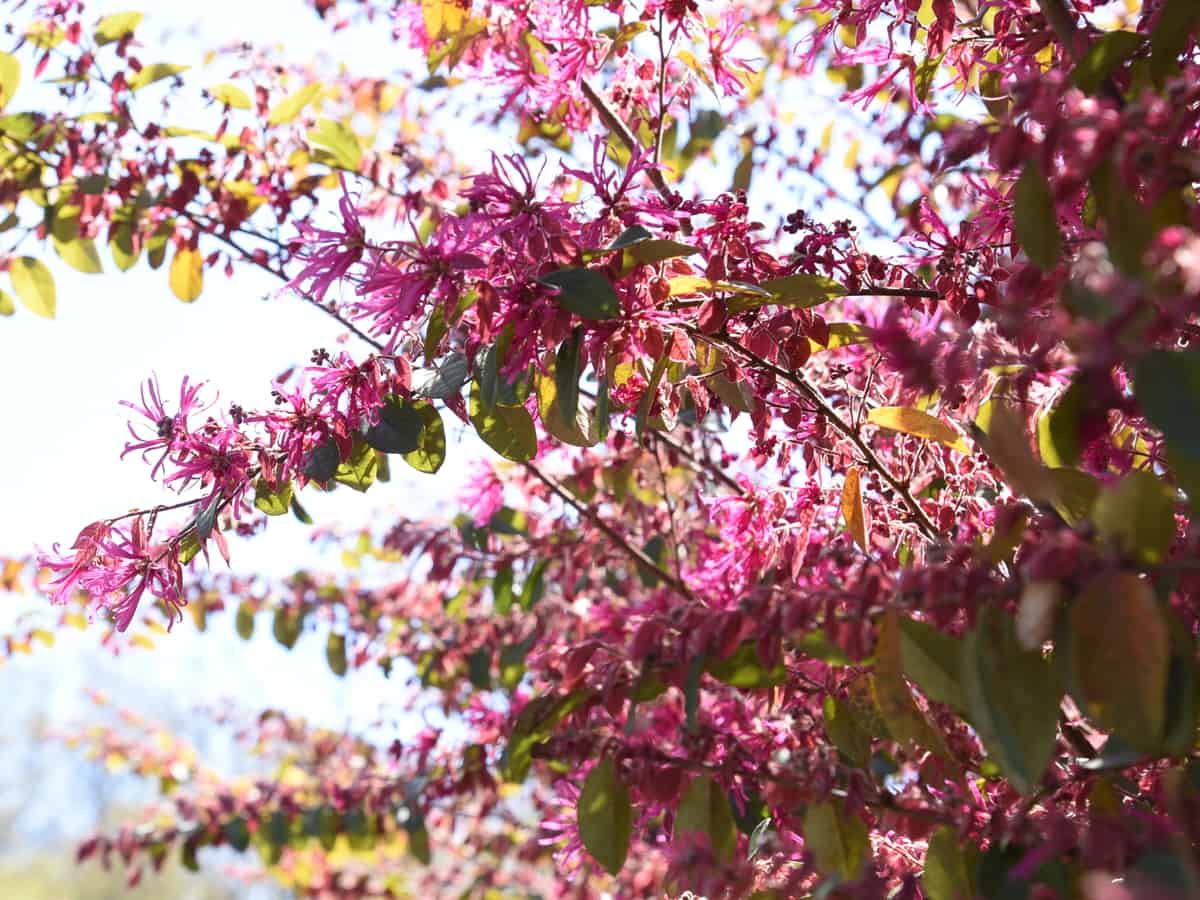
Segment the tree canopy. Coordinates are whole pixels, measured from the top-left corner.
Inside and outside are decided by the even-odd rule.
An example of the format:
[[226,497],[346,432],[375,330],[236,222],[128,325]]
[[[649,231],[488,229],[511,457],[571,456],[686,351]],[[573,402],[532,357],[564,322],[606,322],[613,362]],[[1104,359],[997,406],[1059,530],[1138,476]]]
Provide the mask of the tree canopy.
[[[1189,345],[1200,332],[1200,5],[1193,0],[749,0],[311,0],[286,12],[393,38],[394,73],[365,78],[352,59],[298,63],[249,36],[189,70],[134,12],[96,17],[81,0],[2,1],[9,18],[0,72],[0,314],[51,317],[77,299],[55,289],[62,266],[105,279],[141,265],[161,272],[162,293],[195,304],[254,270],[277,279],[280,334],[304,305],[328,317],[330,348],[295,347],[295,364],[243,405],[219,402],[200,371],[121,399],[129,419],[125,456],[179,498],[64,527],[60,546],[6,562],[3,584],[35,584],[64,625],[95,629],[117,648],[179,624],[325,643],[330,678],[376,666],[393,675],[395,713],[440,712],[439,724],[353,735],[267,709],[241,737],[278,762],[271,776],[224,779],[183,743],[135,718],[85,739],[161,784],[160,813],[88,839],[77,854],[146,878],[172,856],[193,870],[216,845],[255,855],[264,875],[311,897],[550,897],[1145,898],[1200,896],[1197,636],[1200,631],[1200,354]],[[453,454],[472,454],[454,516],[394,515],[314,524],[304,501],[326,491],[371,493],[402,470],[443,478]],[[343,550],[344,568],[305,567],[283,580],[255,575],[254,537],[282,516],[296,517]],[[10,633],[9,653],[51,633]]]

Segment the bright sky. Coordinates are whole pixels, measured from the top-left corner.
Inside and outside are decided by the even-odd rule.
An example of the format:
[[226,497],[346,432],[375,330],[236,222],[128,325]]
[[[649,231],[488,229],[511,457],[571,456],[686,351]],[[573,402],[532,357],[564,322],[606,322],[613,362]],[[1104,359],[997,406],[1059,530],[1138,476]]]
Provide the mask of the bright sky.
[[[231,279],[209,272],[201,299],[186,306],[169,292],[165,267],[155,272],[144,263],[121,275],[106,257],[106,274],[82,275],[57,262],[44,248],[31,249],[51,265],[57,281],[58,315],[52,322],[22,311],[0,322],[0,435],[0,470],[6,477],[0,492],[0,555],[18,555],[60,541],[68,545],[83,524],[157,501],[162,496],[139,459],[118,460],[126,437],[121,399],[136,397],[140,382],[155,372],[169,396],[183,375],[207,379],[225,404],[235,400],[248,408],[268,405],[271,378],[318,346],[335,347],[336,324],[291,297],[264,299],[279,283],[242,268]],[[212,620],[209,635],[197,635],[189,618],[151,652],[137,650],[115,661],[96,646],[100,631],[61,633],[57,645],[0,667],[0,693],[9,698],[7,735],[17,734],[37,717],[50,726],[77,723],[92,714],[82,695],[85,688],[111,689],[117,699],[155,717],[186,721],[185,710],[233,699],[245,709],[281,708],[334,728],[377,721],[382,701],[399,693],[400,668],[389,682],[374,668],[336,680],[325,665],[324,638],[306,634],[289,654],[273,641],[269,621],[260,619],[254,639],[246,644],[234,637],[232,615]],[[143,57],[199,64],[205,49],[249,37],[261,43],[279,40],[287,57],[307,60],[319,53],[352,60],[359,73],[388,75],[396,55],[385,26],[333,35],[300,0],[166,2],[142,3],[150,13],[140,32],[146,44],[170,49]],[[371,508],[402,508],[410,516],[449,500],[469,450],[455,447],[451,438],[450,457],[440,477],[420,476],[397,464],[390,484],[377,484],[366,497],[344,489],[324,497],[305,491],[304,502],[317,523],[366,523]],[[236,570],[282,575],[317,562],[308,529],[287,516],[273,520],[267,534],[233,547]],[[74,839],[85,824],[59,818],[64,799],[48,795],[27,815],[41,834],[58,822],[58,840]],[[93,0],[88,10],[96,16],[138,8],[136,0]],[[33,106],[42,99],[28,73],[9,111]],[[30,605],[7,599],[0,626]],[[30,752],[25,743],[0,743],[0,756]]]

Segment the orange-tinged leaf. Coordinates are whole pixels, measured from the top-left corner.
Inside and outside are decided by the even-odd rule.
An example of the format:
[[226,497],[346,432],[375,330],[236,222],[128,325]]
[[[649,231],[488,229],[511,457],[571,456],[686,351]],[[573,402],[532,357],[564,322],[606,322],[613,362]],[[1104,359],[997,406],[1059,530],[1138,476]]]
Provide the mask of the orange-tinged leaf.
[[172,291],[180,300],[191,303],[199,297],[203,288],[203,260],[198,250],[184,248],[177,251],[172,261],[169,272],[169,284]]
[[446,37],[452,37],[460,31],[469,15],[469,6],[465,9],[455,0],[421,0],[422,13],[426,31],[431,41],[436,41]]
[[867,535],[865,509],[862,498],[860,483],[860,469],[856,467],[851,467],[846,474],[841,501],[841,508],[847,531],[862,549],[867,550]]
[[940,442],[962,453],[970,453],[969,448],[959,434],[946,422],[929,414],[910,407],[891,406],[872,409],[868,415],[868,421],[886,429]]

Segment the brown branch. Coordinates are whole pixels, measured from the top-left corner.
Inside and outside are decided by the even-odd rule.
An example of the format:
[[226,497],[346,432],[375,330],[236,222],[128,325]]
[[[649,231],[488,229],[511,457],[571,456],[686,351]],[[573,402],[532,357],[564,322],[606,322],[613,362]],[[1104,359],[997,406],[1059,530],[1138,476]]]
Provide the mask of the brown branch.
[[897,494],[908,509],[914,522],[930,542],[940,539],[937,529],[908,489],[879,458],[854,428],[837,414],[816,388],[799,375],[775,365],[729,338],[705,334],[694,328],[688,327],[688,332],[698,339],[719,345],[739,353],[759,368],[769,372],[793,386],[799,393],[813,403],[819,412],[834,425],[836,429],[855,445],[868,468],[876,472]]
[[557,496],[600,530],[629,557],[652,572],[662,581],[683,598],[692,602],[694,597],[683,582],[669,573],[642,551],[631,545],[622,535],[601,519],[597,513],[588,506],[580,503],[558,483],[544,474],[539,468],[529,462],[523,462],[524,468],[544,484]]

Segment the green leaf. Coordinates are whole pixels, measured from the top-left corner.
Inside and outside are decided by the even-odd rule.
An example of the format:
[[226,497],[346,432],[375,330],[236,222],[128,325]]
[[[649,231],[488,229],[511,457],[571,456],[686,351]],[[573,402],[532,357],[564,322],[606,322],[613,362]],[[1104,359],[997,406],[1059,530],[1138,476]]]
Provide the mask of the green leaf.
[[727,684],[740,688],[766,688],[784,683],[787,679],[787,668],[780,662],[770,670],[765,669],[759,659],[755,641],[745,641],[727,659],[708,658],[706,667],[709,674]]
[[477,383],[472,387],[469,411],[471,421],[482,440],[503,457],[520,463],[532,459],[537,451],[537,436],[533,420],[523,406],[497,406],[490,414],[482,411],[479,398],[479,387]]
[[1087,584],[1069,611],[1072,692],[1084,710],[1102,729],[1112,732],[1138,749],[1156,750],[1164,733],[1171,644],[1169,627],[1149,582],[1135,573],[1126,571],[1099,575]]
[[1143,37],[1135,32],[1127,31],[1111,31],[1104,34],[1092,44],[1088,52],[1071,73],[1071,81],[1078,88],[1089,94],[1095,94],[1106,80],[1131,56],[1143,45]]
[[712,848],[717,858],[727,863],[734,858],[737,846],[737,827],[726,795],[711,777],[701,776],[692,780],[680,803],[675,817],[674,836],[676,840],[683,834],[691,832],[700,832],[708,836]]
[[848,881],[857,879],[870,853],[869,833],[865,823],[859,818],[845,815],[837,803],[828,801],[810,806],[804,817],[803,832],[806,847],[813,853],[817,869],[822,873]]
[[632,835],[633,813],[629,790],[619,777],[612,759],[606,757],[593,767],[586,778],[577,803],[577,819],[581,841],[589,853],[612,875],[617,875],[624,865],[629,849]]
[[379,422],[363,432],[366,443],[375,449],[385,453],[406,454],[411,453],[419,447],[422,433],[425,426],[425,419],[416,407],[397,396],[389,396],[380,412]]
[[1096,499],[1092,517],[1098,533],[1105,539],[1117,545],[1121,552],[1147,564],[1157,564],[1164,560],[1174,540],[1176,530],[1174,514],[1175,503],[1174,492],[1168,485],[1149,472],[1135,470],[1130,472],[1114,485],[1105,486]]
[[164,63],[159,62],[145,65],[129,79],[129,88],[135,92],[161,80],[173,77],[189,69],[188,65]]
[[222,833],[227,843],[238,852],[243,852],[248,849],[251,836],[245,818],[237,815],[222,827]]
[[495,613],[500,616],[506,616],[511,609],[514,600],[513,585],[513,573],[511,563],[502,566],[497,572],[492,581],[493,607]]
[[249,96],[242,89],[230,82],[223,82],[209,88],[208,92],[213,99],[233,109],[249,110],[253,108],[253,104]]
[[544,586],[543,582],[544,572],[548,565],[548,560],[542,559],[535,563],[526,577],[518,602],[523,610],[528,611],[534,607],[541,598],[544,592]]
[[120,222],[115,225],[110,233],[109,244],[110,252],[117,267],[122,272],[127,271],[135,265],[141,253],[140,243],[135,243],[133,227],[129,222]]
[[56,294],[53,276],[44,263],[32,257],[25,256],[12,260],[9,273],[15,293],[26,308],[37,315],[47,318],[54,318],[56,310]]
[[243,601],[237,608],[235,619],[235,626],[236,632],[242,640],[249,640],[253,636],[255,625],[255,616],[253,607],[247,602]]
[[433,400],[446,400],[458,394],[467,380],[468,370],[468,362],[466,356],[460,352],[454,350],[441,360],[433,370],[425,375],[424,379],[415,387],[414,394],[420,397]]
[[808,274],[795,274],[793,275],[767,281],[760,286],[774,295],[770,303],[798,308],[808,308],[847,294],[846,288],[836,281],[824,276]]
[[960,711],[966,710],[961,686],[960,641],[923,622],[903,617],[899,622],[902,665],[904,673],[932,700],[949,705]]
[[915,70],[913,74],[913,87],[915,95],[922,103],[927,102],[935,79],[945,55],[945,53],[928,56]]
[[1192,32],[1200,23],[1200,7],[1192,0],[1167,0],[1151,34],[1151,71],[1156,83],[1161,84],[1173,72],[1178,71],[1181,57],[1186,48]]
[[532,764],[532,752],[535,747],[549,739],[558,723],[586,700],[588,696],[577,691],[564,695],[545,694],[531,699],[521,710],[514,723],[500,762],[499,771],[505,780],[511,782],[523,782]]
[[286,514],[290,507],[293,496],[293,487],[290,481],[285,483],[276,490],[272,490],[271,486],[262,477],[256,481],[255,499],[254,506],[269,516],[276,516]]
[[1058,227],[1055,207],[1050,187],[1037,162],[1031,158],[1026,164],[1013,192],[1013,231],[1015,237],[1030,260],[1043,270],[1052,269],[1057,264],[1061,250],[1061,237]]
[[641,439],[654,404],[657,399],[659,385],[670,361],[668,356],[664,355],[656,361],[645,389],[640,399],[635,416],[635,434]]
[[563,341],[556,354],[554,375],[557,397],[557,404],[563,420],[568,423],[575,421],[578,409],[579,381],[581,370],[580,348],[582,337],[582,329],[578,326],[573,332],[571,337]]
[[95,41],[101,46],[118,41],[134,31],[144,18],[143,12],[124,12],[105,16],[99,21],[94,32]]
[[875,677],[872,685],[875,702],[890,734],[898,743],[922,747],[948,759],[949,754],[941,735],[918,706],[904,677],[899,616],[895,611],[890,611],[881,620],[875,651]]
[[419,827],[408,830],[408,852],[416,859],[424,865],[429,865],[431,861],[431,854],[428,831],[423,823]]
[[599,271],[586,268],[566,268],[548,274],[538,279],[539,283],[559,289],[556,300],[561,307],[585,319],[599,321],[615,318],[621,314],[620,300],[609,280]]
[[633,225],[622,232],[606,249],[610,251],[618,250],[630,247],[641,242],[649,240],[653,238],[653,234],[647,229],[640,225]]
[[52,243],[59,256],[70,266],[78,271],[87,274],[101,273],[103,268],[97,248],[93,239],[78,236],[68,241],[61,241],[52,236]]
[[[536,372],[534,376],[534,387],[537,393],[539,415],[546,431],[563,442],[577,446],[588,447],[592,446],[600,440],[595,419],[584,412],[576,405],[576,413],[574,418],[570,420],[563,418],[563,405],[558,401],[559,393],[558,365],[556,361],[552,361],[547,373]],[[578,390],[578,385],[576,381],[576,395]]]
[[323,118],[318,120],[314,128],[308,131],[308,142],[328,151],[339,168],[356,171],[362,159],[362,151],[356,135],[347,125],[333,119]]
[[6,292],[0,289],[0,316],[10,316],[14,314],[15,310],[15,303],[12,297]]
[[699,252],[699,248],[672,240],[664,239],[652,239],[639,242],[628,250],[629,255],[640,264],[652,264],[675,258],[680,258]]
[[20,65],[16,57],[8,53],[0,52],[0,111],[4,108],[14,95],[19,85],[21,72]]
[[313,83],[307,85],[278,103],[269,112],[267,121],[269,125],[275,126],[288,124],[294,120],[308,104],[317,98],[321,90],[321,84]]
[[374,483],[378,473],[378,457],[374,448],[364,440],[355,438],[349,457],[340,463],[333,476],[336,481],[360,492],[366,492]]
[[1138,199],[1133,187],[1122,180],[1115,165],[1106,160],[1093,174],[1091,181],[1092,191],[1100,217],[1104,222],[1109,255],[1115,266],[1127,275],[1137,276],[1143,270],[1143,257],[1150,241],[1156,233],[1146,210]]
[[841,703],[832,696],[827,696],[823,702],[823,717],[826,734],[843,757],[857,768],[865,767],[869,761],[872,742],[874,737],[864,725],[862,719],[856,715],[852,705],[848,703]]
[[291,503],[291,510],[296,519],[303,524],[309,525],[313,525],[313,520],[307,511],[300,503],[297,498],[293,497]]
[[336,439],[329,435],[311,451],[303,467],[303,474],[312,481],[325,482],[331,479],[338,470],[340,463],[340,452]]
[[1025,651],[1018,642],[1011,617],[990,605],[981,611],[977,625],[963,640],[961,661],[964,693],[969,721],[979,735],[991,759],[1019,792],[1029,794],[1037,787],[1055,750],[1059,704],[1062,692],[1052,669],[1038,650]]
[[292,649],[298,640],[302,630],[302,615],[290,611],[280,606],[276,611],[273,619],[272,632],[277,642],[287,649]]
[[203,257],[197,249],[185,248],[177,249],[169,270],[169,286],[176,297],[184,302],[194,302],[203,291]]
[[1152,350],[1141,357],[1135,368],[1134,394],[1144,415],[1165,436],[1171,454],[1200,464],[1200,351],[1173,352],[1161,350]]
[[950,826],[940,826],[929,838],[924,869],[921,879],[922,890],[926,900],[973,900],[978,894],[975,881],[979,853],[973,845],[961,846],[957,830]]
[[1078,462],[1081,451],[1079,433],[1080,419],[1087,402],[1086,389],[1080,381],[1075,381],[1064,393],[1055,407],[1039,419],[1037,426],[1037,434],[1039,450],[1044,464],[1051,467],[1072,467]]
[[433,404],[423,401],[418,401],[413,405],[422,419],[423,425],[416,448],[403,456],[406,463],[418,471],[428,474],[436,473],[440,469],[446,458],[446,437],[443,423],[439,412]]
[[348,670],[348,665],[346,653],[346,639],[344,634],[331,632],[328,637],[326,647],[326,659],[331,670],[337,677],[344,677]]

